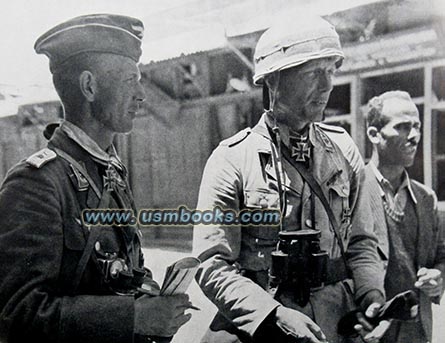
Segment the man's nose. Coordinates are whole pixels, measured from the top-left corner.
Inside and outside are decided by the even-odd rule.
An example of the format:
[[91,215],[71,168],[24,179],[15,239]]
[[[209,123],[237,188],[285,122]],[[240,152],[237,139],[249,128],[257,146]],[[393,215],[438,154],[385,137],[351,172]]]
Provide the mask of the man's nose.
[[410,131],[408,136],[408,140],[415,140],[417,144],[420,140],[421,133],[419,128],[413,126]]
[[324,91],[322,92],[332,91],[333,87],[333,77],[331,73],[327,71],[324,71],[319,74],[318,82],[318,86],[319,90]]
[[141,82],[138,82],[137,90],[136,91],[135,96],[135,100],[139,102],[144,102],[146,98],[145,88],[143,86]]

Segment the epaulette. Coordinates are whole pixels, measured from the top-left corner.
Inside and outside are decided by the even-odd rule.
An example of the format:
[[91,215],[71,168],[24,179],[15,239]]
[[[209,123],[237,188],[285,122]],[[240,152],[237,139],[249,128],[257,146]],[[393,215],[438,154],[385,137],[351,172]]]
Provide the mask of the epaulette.
[[57,154],[52,150],[48,148],[45,148],[35,153],[26,159],[26,162],[30,165],[36,168],[40,168],[44,165],[50,161],[54,160],[57,156]]
[[321,129],[325,131],[337,133],[344,133],[346,132],[344,128],[339,126],[329,125],[328,125],[324,123],[316,123],[317,126]]
[[248,137],[251,132],[251,128],[245,128],[237,133],[233,136],[226,139],[220,142],[220,145],[225,146],[232,147],[238,144]]

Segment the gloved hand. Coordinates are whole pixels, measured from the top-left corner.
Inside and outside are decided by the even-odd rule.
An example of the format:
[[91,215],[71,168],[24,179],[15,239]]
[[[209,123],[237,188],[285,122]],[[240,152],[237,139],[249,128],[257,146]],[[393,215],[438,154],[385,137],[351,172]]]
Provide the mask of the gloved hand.
[[287,336],[296,338],[296,342],[302,341],[310,343],[327,343],[326,338],[319,326],[308,317],[300,312],[280,305],[276,310],[275,317],[276,324]]
[[342,317],[338,324],[337,330],[340,335],[347,336],[352,336],[360,334],[365,342],[378,342],[389,328],[390,324],[393,319],[402,320],[412,320],[417,316],[418,310],[418,299],[414,291],[409,290],[396,295],[381,306],[383,297],[380,292],[371,291],[362,302],[362,308],[366,308],[366,310],[357,309],[348,313]]
[[372,325],[367,319],[371,319],[377,316],[382,305],[382,304],[375,302],[369,305],[364,314],[361,312],[357,312],[357,317],[359,324],[354,325],[354,328],[361,337],[365,343],[377,343],[383,336],[391,325],[392,320],[381,320],[377,326]]
[[424,292],[428,297],[432,298],[436,297],[440,298],[443,294],[444,290],[443,283],[443,279],[440,270],[431,268],[431,269],[426,268],[422,266],[417,273],[418,278],[414,285],[417,288]]
[[143,295],[135,300],[135,311],[134,328],[136,334],[147,336],[171,337],[177,332],[180,327],[190,320],[192,314],[184,314],[185,311],[193,305],[190,303],[188,295],[184,294],[178,294],[180,295],[151,297],[147,295]]

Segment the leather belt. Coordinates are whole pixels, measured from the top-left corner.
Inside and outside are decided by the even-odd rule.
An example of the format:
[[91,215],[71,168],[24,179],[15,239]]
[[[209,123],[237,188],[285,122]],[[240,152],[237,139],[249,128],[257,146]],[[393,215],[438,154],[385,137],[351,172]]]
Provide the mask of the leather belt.
[[[325,286],[339,282],[347,279],[352,277],[350,272],[346,268],[344,262],[342,258],[338,258],[334,259],[329,259],[327,262],[326,274],[326,278],[323,284]],[[250,279],[261,286],[262,288],[266,288],[267,284],[267,280],[268,276],[267,271],[242,270],[242,275]],[[317,288],[311,288],[311,290],[317,290],[323,288],[321,287]]]

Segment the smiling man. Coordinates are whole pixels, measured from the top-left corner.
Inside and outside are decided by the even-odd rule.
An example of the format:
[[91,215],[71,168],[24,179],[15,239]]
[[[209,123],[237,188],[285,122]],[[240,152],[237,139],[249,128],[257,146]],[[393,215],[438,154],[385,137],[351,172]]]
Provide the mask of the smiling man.
[[[348,339],[337,335],[337,323],[342,316],[359,305],[365,310],[370,306],[375,309],[384,299],[382,263],[378,258],[370,208],[367,196],[362,190],[364,165],[357,147],[343,128],[319,124],[333,88],[333,75],[340,66],[344,57],[337,34],[333,26],[320,17],[289,15],[270,27],[261,37],[256,45],[254,82],[263,85],[265,112],[256,127],[246,129],[221,143],[209,158],[203,174],[198,203],[200,209],[211,209],[217,206],[238,211],[246,209],[280,209],[282,216],[281,226],[259,225],[220,225],[196,226],[194,230],[194,250],[203,262],[196,278],[207,297],[217,306],[219,311],[202,342],[321,342],[340,343]],[[281,242],[279,248],[287,251],[274,251],[280,238]],[[309,240],[312,250],[304,248]]]
[[50,138],[47,147],[21,162],[10,170],[0,190],[0,340],[6,343],[35,341],[54,342],[113,343],[158,341],[159,337],[171,337],[190,317],[185,311],[190,305],[187,295],[159,296],[159,289],[144,266],[139,229],[135,225],[101,226],[86,226],[81,219],[83,209],[127,209],[136,210],[127,177],[127,170],[117,155],[112,141],[117,133],[130,133],[137,112],[145,97],[137,64],[142,51],[143,24],[138,19],[117,15],[99,14],[78,17],[58,25],[41,36],[35,44],[36,53],[48,55],[54,84],[64,107],[64,121],[54,132],[46,130],[45,135]]
[[438,303],[443,293],[443,277],[445,270],[445,246],[443,226],[438,224],[437,199],[432,190],[409,177],[406,168],[412,166],[421,136],[421,126],[418,109],[407,92],[400,91],[390,91],[370,100],[367,109],[367,135],[373,146],[372,157],[366,168],[366,186],[369,190],[375,223],[375,230],[379,240],[379,251],[387,266],[385,287],[388,298],[410,289],[418,289],[420,301],[420,321],[408,322],[394,322],[383,338],[381,342],[402,343],[408,342],[417,343],[431,342],[432,328],[431,302]]

